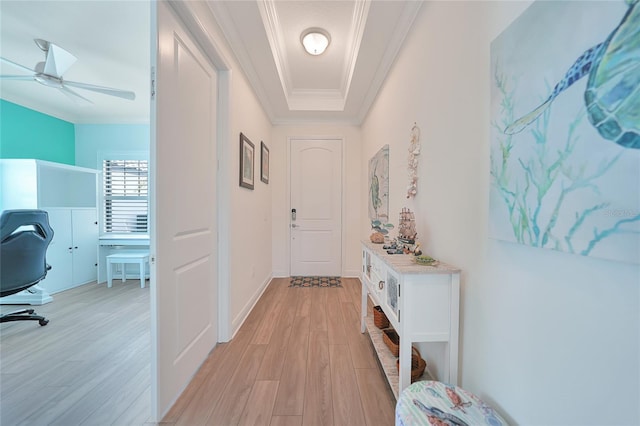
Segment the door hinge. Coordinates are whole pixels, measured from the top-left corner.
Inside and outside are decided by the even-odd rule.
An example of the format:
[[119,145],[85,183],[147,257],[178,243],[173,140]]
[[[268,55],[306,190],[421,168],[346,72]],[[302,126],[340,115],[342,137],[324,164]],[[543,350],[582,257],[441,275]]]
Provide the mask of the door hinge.
[[401,286],[399,283],[398,288],[398,296],[400,299],[401,295]]
[[151,92],[151,100],[155,100],[156,89],[155,86],[155,67],[151,67],[151,80],[150,84]]

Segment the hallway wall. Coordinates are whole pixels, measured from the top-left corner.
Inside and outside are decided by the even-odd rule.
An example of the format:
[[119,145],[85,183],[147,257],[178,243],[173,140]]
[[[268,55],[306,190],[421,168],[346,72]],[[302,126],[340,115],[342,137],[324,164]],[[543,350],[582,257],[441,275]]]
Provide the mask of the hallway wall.
[[[523,2],[460,2],[425,2],[375,104],[362,126],[362,178],[365,183],[368,161],[382,145],[390,143],[390,217],[397,222],[398,211],[405,206],[416,211],[419,238],[429,255],[462,268],[460,372],[460,384],[496,407],[511,424],[579,425],[596,424],[640,424],[640,351],[640,270],[638,266],[507,243],[488,239],[490,64],[490,42],[530,4]],[[418,197],[414,200],[406,200],[407,173],[406,168],[410,130],[415,122],[421,129],[422,152],[420,156]],[[366,218],[366,191],[361,194],[362,238],[371,234]]]

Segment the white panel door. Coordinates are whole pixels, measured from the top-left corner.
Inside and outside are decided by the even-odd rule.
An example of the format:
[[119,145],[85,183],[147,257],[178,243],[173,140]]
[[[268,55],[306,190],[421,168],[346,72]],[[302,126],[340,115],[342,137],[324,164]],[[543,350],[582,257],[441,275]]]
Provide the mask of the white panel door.
[[152,52],[152,64],[156,64],[156,97],[152,104],[151,183],[151,248],[155,263],[152,267],[152,296],[154,300],[152,341],[156,344],[156,358],[151,358],[155,376],[152,380],[154,416],[161,417],[180,394],[217,342],[217,260],[216,201],[216,122],[217,76],[215,71],[196,45],[171,7],[165,2],[151,2],[157,6],[157,52]]
[[53,238],[47,250],[46,257],[46,261],[51,267],[46,277],[39,285],[49,293],[52,294],[70,288],[73,280],[73,247],[72,232],[71,209],[65,208],[50,208],[45,210],[47,210],[49,219],[49,223],[54,233]]
[[98,239],[97,209],[73,209],[71,213],[73,241],[73,286],[88,283],[97,279],[97,261]]
[[342,141],[338,139],[324,140],[301,140],[293,139],[291,143],[290,169],[291,205],[290,219],[291,227],[291,276],[340,276],[342,267],[341,263],[342,255],[341,246],[342,236],[341,231],[342,191]]

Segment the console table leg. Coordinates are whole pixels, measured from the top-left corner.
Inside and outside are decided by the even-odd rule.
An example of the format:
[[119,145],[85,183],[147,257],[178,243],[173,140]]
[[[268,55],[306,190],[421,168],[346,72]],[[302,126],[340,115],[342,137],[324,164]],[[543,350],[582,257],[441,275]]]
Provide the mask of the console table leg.
[[364,283],[361,282],[361,333],[364,333],[366,329],[365,320],[365,319],[367,315],[367,300],[368,294]]

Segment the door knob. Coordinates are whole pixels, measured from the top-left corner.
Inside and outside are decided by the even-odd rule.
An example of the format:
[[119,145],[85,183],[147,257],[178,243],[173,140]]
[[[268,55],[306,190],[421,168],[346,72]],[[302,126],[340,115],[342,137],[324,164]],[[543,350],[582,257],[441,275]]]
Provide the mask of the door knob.
[[298,225],[294,223],[295,224],[291,224],[291,227],[294,228],[300,227]]

